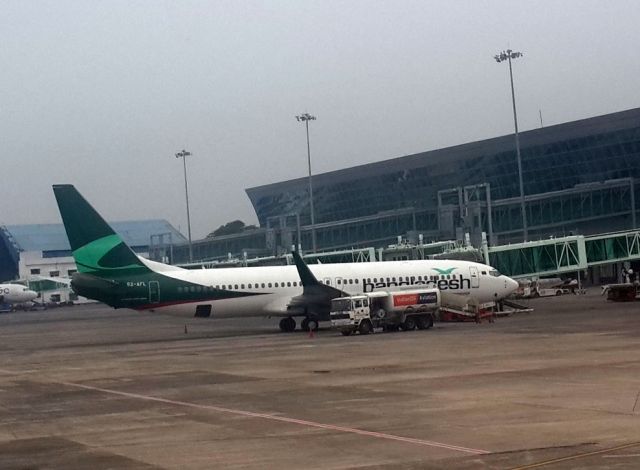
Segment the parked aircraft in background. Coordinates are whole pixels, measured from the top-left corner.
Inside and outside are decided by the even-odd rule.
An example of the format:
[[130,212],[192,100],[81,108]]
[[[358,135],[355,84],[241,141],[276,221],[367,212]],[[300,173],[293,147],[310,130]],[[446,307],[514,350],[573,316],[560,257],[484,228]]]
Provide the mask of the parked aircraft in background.
[[519,284],[489,266],[472,262],[448,260],[431,260],[328,264],[307,266],[298,253],[293,253],[296,266],[278,266],[189,270],[149,260],[135,254],[72,185],[53,185],[54,192],[78,270],[72,277],[71,286],[78,295],[101,301],[115,308],[127,308],[199,317],[250,316],[281,316],[280,327],[283,331],[293,331],[296,326],[295,317],[302,317],[302,329],[316,329],[319,321],[329,320],[330,302],[332,298],[377,290],[402,289],[411,286],[436,287],[442,292],[443,303],[454,305],[477,304],[501,299],[514,291]]
[[33,301],[37,296],[36,292],[21,284],[14,284],[9,283],[5,284],[0,284],[0,303],[15,304],[23,303]]

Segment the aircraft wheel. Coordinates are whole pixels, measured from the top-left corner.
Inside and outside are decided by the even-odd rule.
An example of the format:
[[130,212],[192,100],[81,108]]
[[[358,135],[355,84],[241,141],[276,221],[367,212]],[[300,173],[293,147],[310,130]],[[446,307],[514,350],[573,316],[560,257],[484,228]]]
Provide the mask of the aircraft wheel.
[[291,332],[295,331],[296,324],[295,319],[291,317],[281,319],[279,324],[280,328],[283,332]]
[[304,331],[317,331],[319,327],[319,323],[317,319],[313,317],[306,317],[302,320],[301,325],[301,329]]
[[317,319],[313,318],[308,318],[306,319],[307,321],[308,329],[312,331],[318,331],[319,327],[319,323]]

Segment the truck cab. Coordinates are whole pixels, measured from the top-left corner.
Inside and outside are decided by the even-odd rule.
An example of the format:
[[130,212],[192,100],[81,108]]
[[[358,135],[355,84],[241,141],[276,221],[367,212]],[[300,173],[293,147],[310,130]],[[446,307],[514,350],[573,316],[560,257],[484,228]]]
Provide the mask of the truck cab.
[[364,318],[370,318],[370,310],[369,297],[365,295],[358,295],[356,296],[336,298],[331,301],[331,311],[330,315],[332,327],[339,328],[346,326],[353,326],[354,322],[359,323]]

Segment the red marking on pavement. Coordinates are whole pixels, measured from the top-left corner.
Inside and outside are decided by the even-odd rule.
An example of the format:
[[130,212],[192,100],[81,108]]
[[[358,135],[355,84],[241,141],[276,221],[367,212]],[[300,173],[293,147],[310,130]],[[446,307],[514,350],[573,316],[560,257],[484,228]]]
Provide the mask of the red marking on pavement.
[[397,441],[418,445],[440,448],[477,455],[490,453],[489,451],[464,447],[426,440],[399,436],[390,434],[359,429],[304,420],[269,414],[252,412],[209,405],[200,404],[132,393],[68,382],[57,382],[64,385],[126,397],[174,405],[225,413],[248,417],[265,419],[292,424],[296,424],[304,426],[360,435]]

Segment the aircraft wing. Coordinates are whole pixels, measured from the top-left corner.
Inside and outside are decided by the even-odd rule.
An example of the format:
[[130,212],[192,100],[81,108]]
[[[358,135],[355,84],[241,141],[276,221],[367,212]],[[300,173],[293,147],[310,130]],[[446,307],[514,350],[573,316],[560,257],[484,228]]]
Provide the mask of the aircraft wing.
[[338,297],[350,295],[343,291],[319,282],[297,251],[293,251],[292,254],[303,288],[303,294],[293,297],[287,305],[287,312],[291,315],[314,315],[320,320],[328,320],[329,316],[331,300]]

